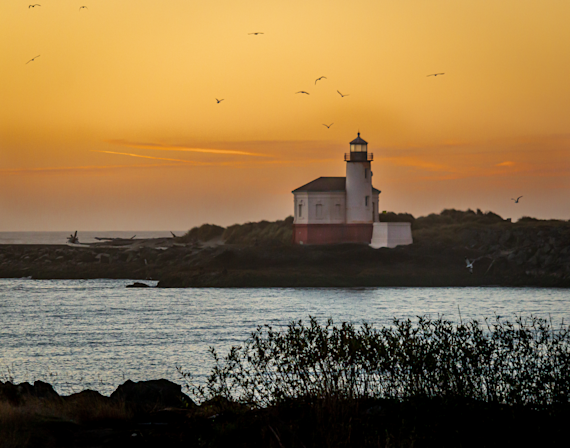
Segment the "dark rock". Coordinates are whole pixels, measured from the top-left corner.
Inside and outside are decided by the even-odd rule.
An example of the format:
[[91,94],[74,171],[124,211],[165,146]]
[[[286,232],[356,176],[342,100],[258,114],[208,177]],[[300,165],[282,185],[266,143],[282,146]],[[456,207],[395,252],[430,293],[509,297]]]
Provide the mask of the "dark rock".
[[181,390],[181,386],[164,379],[154,380],[135,382],[128,380],[117,388],[111,395],[111,399],[120,400],[139,408],[146,410],[157,410],[169,407],[174,407],[183,408],[196,406],[194,402],[186,395]]
[[90,390],[85,390],[78,393],[75,393],[65,397],[61,397],[67,402],[80,403],[80,404],[91,405],[97,403],[101,403],[106,402],[111,399],[103,395],[96,391]]
[[149,285],[144,283],[138,282],[136,282],[134,283],[125,287],[130,288],[147,288],[151,286]]
[[43,399],[58,399],[60,398],[59,394],[55,391],[51,385],[42,381],[35,381],[33,385],[27,382],[21,383],[16,385],[9,382],[4,383],[0,382],[0,401],[5,400],[16,405],[28,397],[33,397]]

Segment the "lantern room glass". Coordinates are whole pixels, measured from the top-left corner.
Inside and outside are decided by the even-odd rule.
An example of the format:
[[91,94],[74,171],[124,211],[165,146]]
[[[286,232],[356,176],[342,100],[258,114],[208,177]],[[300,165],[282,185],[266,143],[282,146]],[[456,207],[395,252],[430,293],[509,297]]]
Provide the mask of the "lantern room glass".
[[367,152],[367,144],[351,144],[350,147],[350,152]]

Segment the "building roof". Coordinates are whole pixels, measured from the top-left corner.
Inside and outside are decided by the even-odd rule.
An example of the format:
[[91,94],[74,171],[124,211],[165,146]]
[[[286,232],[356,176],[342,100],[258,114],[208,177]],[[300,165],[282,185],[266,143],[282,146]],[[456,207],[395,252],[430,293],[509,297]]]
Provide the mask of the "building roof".
[[356,144],[366,144],[367,146],[367,142],[360,137],[360,132],[358,132],[358,134],[357,138],[350,142],[351,145]]
[[[303,192],[328,192],[339,191],[346,192],[346,177],[320,177],[292,191],[292,193]],[[377,193],[381,193],[381,191],[373,187],[373,192]]]
[[346,177],[321,177],[294,190],[293,189],[293,193],[298,192],[318,192],[341,191],[345,192],[346,186]]

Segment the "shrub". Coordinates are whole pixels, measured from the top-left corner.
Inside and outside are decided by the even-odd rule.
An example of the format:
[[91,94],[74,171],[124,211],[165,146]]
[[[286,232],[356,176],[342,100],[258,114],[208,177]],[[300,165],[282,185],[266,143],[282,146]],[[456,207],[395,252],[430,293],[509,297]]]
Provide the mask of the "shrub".
[[425,217],[418,217],[413,223],[413,228],[416,229],[448,225],[473,224],[483,224],[488,225],[503,222],[503,218],[491,211],[484,213],[478,208],[476,213],[470,209],[463,211],[452,209],[445,209],[439,214],[431,214]]
[[233,244],[244,244],[248,245],[261,244],[291,244],[292,238],[292,231],[293,217],[291,216],[285,219],[273,222],[263,221],[255,223],[236,224],[228,227],[224,232],[222,236],[226,243]]
[[379,222],[406,222],[413,223],[415,220],[414,216],[408,213],[402,213],[387,212],[379,214]]
[[[189,385],[190,390],[199,398],[208,399],[219,396],[246,404],[260,407],[299,398],[314,399],[408,398],[418,396],[434,398],[461,397],[496,403],[531,405],[536,407],[568,401],[570,390],[570,331],[566,325],[555,331],[547,320],[532,317],[525,320],[519,318],[513,323],[497,318],[493,324],[482,325],[476,320],[456,325],[441,318],[434,320],[420,318],[415,326],[410,320],[394,320],[393,326],[376,330],[366,323],[358,328],[348,322],[336,327],[330,319],[322,326],[312,317],[307,326],[301,321],[291,323],[285,331],[275,331],[269,326],[259,327],[242,346],[233,346],[226,358],[219,358],[215,350],[210,349],[216,363],[205,387]],[[190,381],[191,375],[181,372]]]
[[221,237],[225,229],[220,226],[212,224],[204,224],[199,227],[195,227],[188,231],[185,235],[181,237],[182,240],[187,242],[198,241],[207,241],[211,240],[215,238]]

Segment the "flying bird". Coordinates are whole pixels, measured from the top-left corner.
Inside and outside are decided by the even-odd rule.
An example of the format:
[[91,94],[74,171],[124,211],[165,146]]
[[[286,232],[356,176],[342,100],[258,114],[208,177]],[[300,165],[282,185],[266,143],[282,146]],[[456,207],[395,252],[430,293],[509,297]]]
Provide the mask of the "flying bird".
[[322,76],[318,78],[315,80],[315,86],[317,82],[318,81],[322,79],[328,79],[324,76]]
[[476,259],[470,261],[468,258],[465,258],[466,264],[466,268],[469,269],[470,273],[473,273],[473,266]]
[[519,196],[519,197],[515,199],[513,198],[510,199],[516,202],[513,203],[517,204],[515,203],[519,203],[520,198],[524,197],[523,196]]
[[254,35],[265,34],[262,32],[256,32],[252,33],[248,33],[248,35]]
[[221,103],[219,102],[224,101],[224,99],[218,99],[216,98],[217,103]]
[[79,9],[79,10],[84,9],[82,8],[88,9],[87,6],[81,6]]
[[337,91],[341,97],[349,96],[349,94],[344,94],[344,96],[341,92],[337,90]]
[[299,91],[295,93],[298,94],[300,93],[310,95],[308,92],[304,91]]
[[427,77],[432,76],[444,75],[446,73],[436,73],[428,75],[427,76]]
[[329,128],[335,123],[331,123],[330,125],[323,124],[323,126],[327,126],[325,127]]
[[28,64],[30,62],[34,61],[35,59],[41,56],[42,55],[37,55],[37,56],[31,59],[27,62],[25,63]]
[[42,6],[39,4],[32,4],[34,5],[29,5],[29,8],[33,8],[37,6]]

